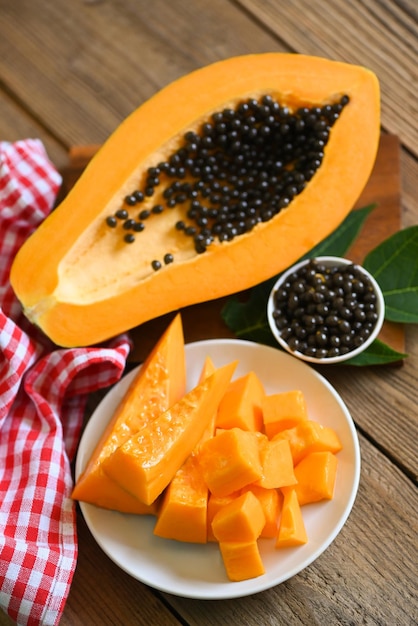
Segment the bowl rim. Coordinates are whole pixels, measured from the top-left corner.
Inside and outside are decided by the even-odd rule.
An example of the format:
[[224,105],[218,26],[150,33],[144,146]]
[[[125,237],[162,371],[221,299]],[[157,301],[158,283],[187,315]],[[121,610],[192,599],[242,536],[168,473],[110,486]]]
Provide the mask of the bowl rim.
[[[373,275],[360,264],[353,261],[348,258],[328,255],[322,255],[304,259],[294,264],[282,273],[273,286],[268,297],[267,310],[267,316],[270,329],[276,340],[282,348],[295,357],[312,364],[331,364],[344,362],[355,357],[369,347],[377,337],[380,331],[384,321],[385,311],[385,304],[382,290]],[[363,344],[345,354],[332,357],[319,358],[306,355],[301,352],[291,349],[286,342],[281,336],[276,324],[273,316],[274,310],[274,295],[277,290],[285,281],[289,276],[312,261],[329,265],[353,265],[366,275],[370,281],[376,294],[377,300],[376,306],[378,317],[374,328],[371,334]]]

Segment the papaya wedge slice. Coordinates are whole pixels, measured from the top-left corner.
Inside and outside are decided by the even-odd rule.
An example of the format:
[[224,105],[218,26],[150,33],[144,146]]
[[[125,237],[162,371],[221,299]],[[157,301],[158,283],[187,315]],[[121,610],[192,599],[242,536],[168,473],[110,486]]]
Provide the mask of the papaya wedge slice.
[[155,505],[148,507],[110,478],[103,470],[105,460],[130,437],[145,427],[184,395],[186,387],[186,375],[183,331],[181,317],[178,313],[165,331],[132,381],[125,394],[95,447],[82,473],[78,478],[72,493],[73,499],[126,513],[147,514],[155,514],[157,510]]

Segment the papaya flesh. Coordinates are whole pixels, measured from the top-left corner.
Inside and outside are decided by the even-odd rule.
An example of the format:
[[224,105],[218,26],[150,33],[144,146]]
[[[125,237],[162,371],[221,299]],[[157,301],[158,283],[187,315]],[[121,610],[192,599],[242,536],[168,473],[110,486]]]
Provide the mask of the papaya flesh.
[[72,493],[73,499],[87,502],[94,505],[127,513],[156,513],[156,506],[148,507],[110,478],[103,470],[104,461],[120,446],[132,436],[155,420],[165,411],[184,396],[186,389],[186,368],[182,319],[177,314],[156,344],[134,378],[99,440],[83,472],[78,478]]
[[[178,308],[244,290],[271,277],[288,267],[335,229],[353,207],[368,179],[377,153],[380,120],[379,87],[375,74],[362,67],[296,54],[268,53],[229,58],[195,71],[164,88],[125,119],[98,152],[70,193],[21,248],[11,269],[11,282],[28,318],[39,326],[57,344],[67,346],[94,344]],[[256,103],[256,122],[247,111]],[[313,124],[315,131],[311,136],[305,127]],[[269,158],[260,164],[260,155],[268,153]],[[302,170],[294,164],[300,158],[304,164]],[[195,144],[206,146],[200,153]]]

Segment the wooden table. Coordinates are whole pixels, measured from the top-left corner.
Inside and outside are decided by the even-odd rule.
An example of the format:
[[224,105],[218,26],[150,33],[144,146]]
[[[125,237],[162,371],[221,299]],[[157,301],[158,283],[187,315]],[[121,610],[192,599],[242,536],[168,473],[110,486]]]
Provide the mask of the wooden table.
[[[0,139],[13,141],[31,136],[42,139],[54,164],[66,172],[70,146],[102,143],[122,119],[160,87],[194,68],[231,55],[275,50],[313,54],[366,65],[376,72],[382,85],[382,132],[397,136],[400,145],[394,161],[384,159],[391,198],[383,176],[381,184],[367,189],[401,210],[401,227],[418,223],[418,193],[417,7],[416,0],[361,0],[357,2],[309,0],[284,2],[253,0],[152,0],[75,0],[0,0]],[[401,366],[365,368],[331,367],[321,371],[336,388],[351,411],[359,435],[362,457],[360,489],[352,512],[339,536],[316,562],[286,582],[270,590],[241,599],[219,601],[188,600],[156,592],[125,574],[102,553],[79,515],[79,561],[61,626],[177,624],[203,625],[354,624],[402,626],[418,622],[417,573],[417,445],[418,331],[416,326],[405,328],[405,347],[409,356]],[[186,312],[186,339],[230,335],[221,322],[193,324],[194,315]],[[142,331],[136,334],[137,354],[148,349]],[[398,173],[392,170],[400,162],[401,200],[399,205]],[[9,619],[0,615],[0,624],[10,624]]]

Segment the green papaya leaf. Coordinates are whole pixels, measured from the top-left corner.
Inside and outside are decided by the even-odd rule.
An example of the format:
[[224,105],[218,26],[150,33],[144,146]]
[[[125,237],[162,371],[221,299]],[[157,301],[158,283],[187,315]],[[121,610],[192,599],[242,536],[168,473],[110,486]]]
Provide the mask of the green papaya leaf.
[[313,248],[305,255],[301,259],[317,257],[318,256],[338,256],[343,257],[357,238],[363,226],[365,221],[371,212],[376,206],[376,204],[371,204],[367,206],[351,212],[335,231]]
[[363,263],[364,267],[372,274],[379,284],[383,292],[385,303],[385,319],[403,323],[418,323],[418,224],[398,232],[387,239],[368,254]]
[[407,354],[397,352],[389,346],[377,338],[368,348],[358,355],[346,361],[345,364],[357,366],[382,365],[400,361],[408,356]]
[[234,298],[228,300],[221,312],[221,316],[227,325],[235,334],[238,338],[245,339],[270,346],[277,347],[277,343],[272,334],[268,323],[267,316],[266,296],[260,288],[260,296],[257,295],[257,288],[253,288],[249,299],[245,302],[241,302]]

